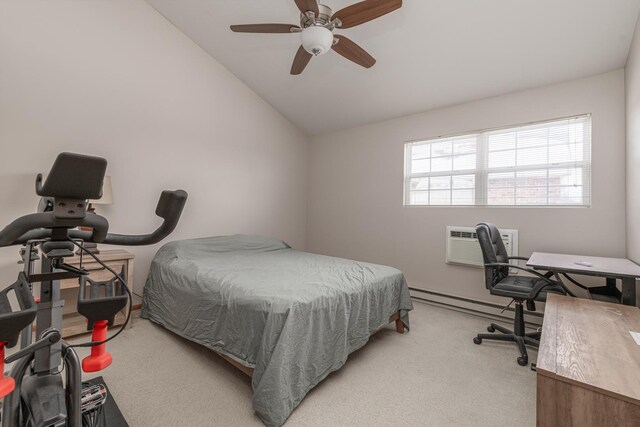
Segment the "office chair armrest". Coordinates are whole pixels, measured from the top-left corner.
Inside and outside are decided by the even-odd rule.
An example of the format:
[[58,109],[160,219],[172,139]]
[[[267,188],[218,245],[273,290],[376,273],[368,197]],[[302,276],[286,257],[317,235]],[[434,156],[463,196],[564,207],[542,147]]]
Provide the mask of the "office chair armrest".
[[[512,256],[507,258],[509,259],[507,260],[522,260],[527,261],[530,259],[526,257],[516,256]],[[544,278],[545,276],[548,280],[552,275],[553,277],[553,272],[549,271],[548,271],[544,274]],[[509,264],[512,265],[513,267],[513,264]]]
[[[532,269],[521,267],[517,265],[508,263],[487,263],[484,267],[506,267],[515,268],[529,273],[535,276],[544,281],[544,282],[537,285],[533,287],[530,293],[528,298],[535,299],[541,291],[545,288],[551,286],[555,286],[559,284],[555,282],[544,275]],[[562,285],[562,288],[566,290]]]
[[530,259],[526,257],[516,256],[510,256],[507,258],[510,262],[512,260],[523,261],[527,261]]
[[[515,256],[508,257],[508,260],[522,260],[527,261],[530,259],[527,257],[516,256]],[[553,272],[549,271],[547,271],[544,275],[544,277],[549,278],[553,276]]]
[[550,283],[555,285],[555,282],[551,281],[551,280],[535,270],[519,266],[515,264],[507,263],[487,263],[483,265],[486,267],[507,267],[514,268],[528,272]]

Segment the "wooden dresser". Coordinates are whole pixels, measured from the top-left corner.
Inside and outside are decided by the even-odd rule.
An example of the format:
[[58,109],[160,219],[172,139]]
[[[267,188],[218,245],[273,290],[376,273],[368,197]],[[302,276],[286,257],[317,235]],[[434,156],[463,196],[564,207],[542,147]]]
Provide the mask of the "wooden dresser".
[[634,340],[629,331],[640,332],[640,308],[550,294],[546,306],[537,364],[537,426],[640,426],[640,346]]
[[[63,329],[62,334],[64,338],[88,332],[86,329],[86,319],[77,312],[77,298],[79,283],[77,279],[69,279],[60,281],[61,294],[65,301],[63,309]],[[123,266],[129,289],[133,289],[133,271],[134,255],[124,250],[119,249],[115,250],[101,250],[97,256],[107,265],[119,274]],[[111,279],[114,276],[106,269],[89,256],[85,254],[82,258],[84,268],[88,270],[90,278],[97,281],[102,281]],[[80,267],[80,256],[65,259],[65,263],[69,264],[76,267]],[[126,310],[116,315],[115,325],[121,325],[124,321],[126,317]]]

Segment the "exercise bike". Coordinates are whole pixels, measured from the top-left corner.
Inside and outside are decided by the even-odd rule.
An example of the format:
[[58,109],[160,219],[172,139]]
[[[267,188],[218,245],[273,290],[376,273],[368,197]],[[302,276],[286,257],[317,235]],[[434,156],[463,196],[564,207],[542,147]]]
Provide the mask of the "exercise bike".
[[[83,398],[90,391],[100,398],[101,388],[82,392],[82,372],[97,372],[112,364],[112,355],[106,351],[106,343],[122,332],[130,319],[132,298],[123,271],[115,271],[83,246],[84,241],[128,246],[153,244],[168,236],[176,227],[188,195],[182,190],[162,192],[155,211],[164,221],[154,232],[144,235],[125,235],[108,233],[109,223],[103,216],[87,212],[88,199],[99,199],[102,195],[102,185],[107,163],[103,158],[62,152],[56,159],[46,180],[39,174],[36,179],[36,192],[41,198],[37,213],[22,216],[0,231],[0,247],[20,245],[24,267],[13,284],[0,292],[0,398],[4,398],[2,408],[2,427],[75,427],[105,425],[83,417]],[[61,338],[63,301],[60,292],[60,280],[79,279],[77,309],[87,320],[87,330],[92,332],[91,342],[71,345]],[[99,263],[114,275],[112,279],[101,282],[90,280],[87,270],[66,264],[65,258],[73,256],[76,248],[85,256]],[[107,328],[113,325],[116,314],[128,306],[126,320],[116,333],[107,339]],[[91,347],[91,353],[81,363],[74,347]],[[5,348],[15,347],[19,340],[20,346],[18,351],[5,358]],[[8,377],[4,375],[4,362],[14,364]],[[34,299],[33,283],[39,283],[39,298]],[[34,272],[34,264],[40,258],[40,273]],[[89,406],[99,404],[100,400],[90,399]],[[35,322],[35,342],[32,336]]]

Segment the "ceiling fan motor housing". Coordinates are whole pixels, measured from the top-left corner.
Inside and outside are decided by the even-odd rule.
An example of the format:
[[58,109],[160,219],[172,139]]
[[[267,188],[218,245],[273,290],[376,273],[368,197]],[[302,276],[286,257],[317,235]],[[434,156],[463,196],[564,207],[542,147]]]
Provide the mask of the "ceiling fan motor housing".
[[333,13],[332,9],[326,5],[318,4],[319,15],[315,16],[312,12],[301,13],[301,27],[306,28],[315,25],[328,25],[331,21],[331,17]]

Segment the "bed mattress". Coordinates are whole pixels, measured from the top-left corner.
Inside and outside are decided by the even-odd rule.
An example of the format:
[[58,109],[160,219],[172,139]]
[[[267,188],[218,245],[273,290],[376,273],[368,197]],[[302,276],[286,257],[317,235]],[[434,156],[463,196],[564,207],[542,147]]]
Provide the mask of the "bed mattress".
[[144,291],[142,317],[150,319],[183,337],[208,347],[254,370],[252,378],[253,408],[267,426],[281,426],[308,392],[330,373],[342,367],[350,353],[363,346],[373,332],[388,324],[389,317],[399,311],[403,322],[409,327],[408,312],[412,307],[409,291],[403,274],[395,268],[296,251],[280,240],[258,236],[235,235],[178,241],[165,244],[154,257]]

